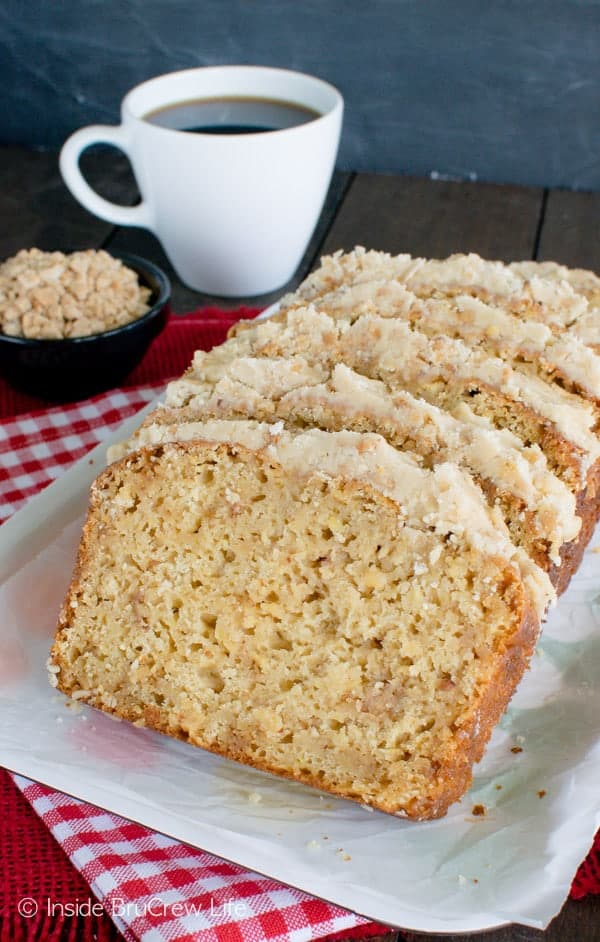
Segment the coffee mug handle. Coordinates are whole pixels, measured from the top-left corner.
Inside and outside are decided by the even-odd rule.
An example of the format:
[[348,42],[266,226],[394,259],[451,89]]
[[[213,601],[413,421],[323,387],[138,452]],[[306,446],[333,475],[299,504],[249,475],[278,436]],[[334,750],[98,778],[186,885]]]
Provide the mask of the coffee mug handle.
[[152,215],[149,205],[144,201],[134,207],[128,207],[113,203],[99,196],[86,181],[81,172],[79,162],[82,152],[91,145],[102,143],[109,144],[124,152],[131,162],[131,155],[128,148],[129,136],[127,129],[122,126],[93,125],[78,130],[68,138],[61,150],[59,164],[64,181],[74,197],[87,209],[97,216],[116,225],[137,226],[152,229]]

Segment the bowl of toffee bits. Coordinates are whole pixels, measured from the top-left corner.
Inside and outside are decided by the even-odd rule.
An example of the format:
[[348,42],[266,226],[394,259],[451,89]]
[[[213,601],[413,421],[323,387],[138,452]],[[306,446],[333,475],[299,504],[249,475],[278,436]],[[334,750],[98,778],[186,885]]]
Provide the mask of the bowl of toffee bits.
[[0,264],[0,374],[16,388],[50,401],[63,402],[87,397],[121,384],[143,356],[150,343],[167,323],[170,283],[165,273],[151,262],[132,255],[113,256],[102,250],[88,250],[65,254],[61,252],[44,252],[34,248],[21,251]]

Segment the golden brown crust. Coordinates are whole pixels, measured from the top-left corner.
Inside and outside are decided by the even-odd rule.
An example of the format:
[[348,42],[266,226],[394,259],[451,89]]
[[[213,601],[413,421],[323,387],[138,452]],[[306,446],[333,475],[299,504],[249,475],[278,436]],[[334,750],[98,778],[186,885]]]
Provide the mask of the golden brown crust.
[[547,571],[559,597],[567,589],[571,579],[578,569],[585,550],[593,534],[595,526],[600,518],[600,502],[598,495],[600,484],[600,460],[588,471],[587,485],[579,494],[577,500],[577,512],[583,522],[577,539],[563,545],[560,552],[561,563],[559,567],[553,566]]

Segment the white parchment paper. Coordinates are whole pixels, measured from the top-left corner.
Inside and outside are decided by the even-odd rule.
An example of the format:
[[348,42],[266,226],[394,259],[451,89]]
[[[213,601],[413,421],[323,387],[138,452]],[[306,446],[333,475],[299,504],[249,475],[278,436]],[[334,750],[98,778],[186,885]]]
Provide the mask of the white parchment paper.
[[[413,930],[459,933],[514,921],[543,929],[562,905],[578,865],[585,856],[600,822],[600,596],[600,555],[590,548],[569,590],[550,615],[531,668],[492,739],[469,794],[440,821],[412,824],[241,766],[155,733],[117,722],[87,707],[68,708],[66,699],[49,686],[45,667],[58,611],[71,574],[89,483],[103,461],[104,444],[32,501],[0,530],[0,701],[0,765],[377,920]],[[475,803],[486,806],[484,817],[470,814]]]

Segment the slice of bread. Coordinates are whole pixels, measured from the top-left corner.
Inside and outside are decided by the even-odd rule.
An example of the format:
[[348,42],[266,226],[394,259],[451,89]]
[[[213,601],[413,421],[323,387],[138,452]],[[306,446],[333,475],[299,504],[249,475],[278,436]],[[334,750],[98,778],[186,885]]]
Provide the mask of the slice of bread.
[[529,659],[551,591],[546,577],[512,543],[468,477],[449,463],[429,472],[375,435],[314,431],[291,433],[258,422],[210,422],[156,427],[159,441],[112,464],[95,483],[75,574],[64,608],[52,655],[56,684],[66,693],[126,719],[174,735],[230,758],[310,784],[392,813],[420,819],[440,816],[468,787],[472,769]]

